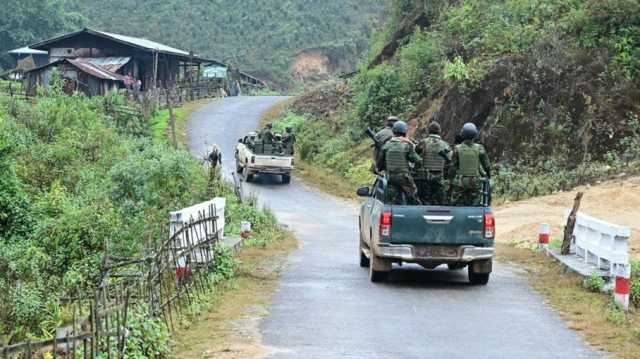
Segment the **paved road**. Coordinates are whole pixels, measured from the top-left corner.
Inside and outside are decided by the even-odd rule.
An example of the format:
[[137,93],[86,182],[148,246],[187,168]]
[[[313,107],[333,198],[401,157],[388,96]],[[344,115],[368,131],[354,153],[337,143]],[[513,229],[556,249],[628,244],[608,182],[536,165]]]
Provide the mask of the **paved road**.
[[[483,287],[467,285],[466,271],[425,270],[417,266],[403,266],[392,273],[389,284],[374,284],[368,281],[368,271],[359,267],[357,261],[357,206],[307,188],[295,177],[290,185],[280,185],[279,178],[257,177],[257,183],[246,186],[258,194],[259,202],[272,209],[280,221],[290,226],[302,243],[301,248],[291,255],[279,289],[269,310],[271,314],[261,325],[264,343],[277,349],[272,359],[304,358],[309,359],[370,358],[426,359],[433,358],[505,359],[602,358],[602,354],[589,348],[578,334],[570,330],[530,287],[522,274],[515,268],[497,263],[488,286]],[[190,149],[194,154],[203,154],[205,142],[221,146],[224,156],[225,174],[234,169],[233,152],[237,139],[256,127],[261,114],[283,98],[273,97],[237,97],[206,106],[194,114],[189,127]]]

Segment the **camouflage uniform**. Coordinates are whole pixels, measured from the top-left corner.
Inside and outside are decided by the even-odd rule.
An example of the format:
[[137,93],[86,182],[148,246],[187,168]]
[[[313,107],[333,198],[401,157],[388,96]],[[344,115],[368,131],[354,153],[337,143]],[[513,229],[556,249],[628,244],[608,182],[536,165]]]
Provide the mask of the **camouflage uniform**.
[[283,142],[285,149],[285,153],[288,155],[294,155],[295,149],[296,138],[295,134],[294,134],[290,132],[286,132],[283,137]]
[[473,142],[472,140],[467,140],[455,147],[452,158],[453,162],[451,169],[452,187],[452,200],[455,205],[464,206],[478,206],[482,204],[482,192],[484,177],[490,177],[490,162],[484,146]]
[[409,162],[415,163],[422,160],[415,150],[413,145],[409,140],[399,137],[393,137],[382,147],[378,164],[378,169],[383,170],[387,172],[389,194],[387,199],[396,204],[404,204],[402,198],[403,193],[408,204],[419,204],[417,197],[417,189],[409,170]]
[[[374,139],[383,147],[390,139],[394,137],[391,128],[387,126],[375,134]],[[376,173],[376,168],[375,164],[380,161],[380,152],[381,152],[378,148],[374,146],[373,152],[374,168],[373,172]]]
[[448,143],[441,139],[439,135],[435,134],[431,134],[417,145],[417,152],[423,159],[416,167],[416,173],[415,180],[418,190],[418,195],[420,200],[423,204],[438,205],[442,205],[446,204],[446,192],[445,167],[451,160],[451,149]]
[[276,139],[274,134],[271,129],[267,128],[265,128],[260,134],[260,139],[262,143],[263,147],[263,149],[262,154],[271,155],[274,153],[276,143]]

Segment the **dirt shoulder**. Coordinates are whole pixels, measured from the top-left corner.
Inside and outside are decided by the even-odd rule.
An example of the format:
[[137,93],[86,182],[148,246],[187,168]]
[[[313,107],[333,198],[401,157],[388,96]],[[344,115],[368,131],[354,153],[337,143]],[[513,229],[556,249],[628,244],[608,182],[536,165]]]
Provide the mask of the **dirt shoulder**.
[[563,221],[564,211],[571,208],[577,191],[583,191],[584,195],[580,209],[584,213],[615,224],[631,228],[632,234],[630,245],[630,253],[632,258],[640,260],[640,176],[609,181],[593,186],[578,187],[574,191],[555,194],[512,203],[507,203],[494,207],[497,224],[497,239],[501,242],[524,242],[532,244],[536,243],[539,226],[543,223],[551,224],[551,238],[561,239],[563,234]]
[[175,358],[187,359],[212,358],[226,359],[237,358],[263,358],[272,353],[273,349],[262,345],[259,327],[260,322],[268,313],[267,308],[278,285],[280,275],[289,253],[297,247],[297,242],[293,235],[289,233],[279,241],[271,242],[264,246],[244,247],[239,256],[240,268],[235,278],[217,289],[209,299],[210,310],[196,318],[191,326],[176,333],[173,351]]

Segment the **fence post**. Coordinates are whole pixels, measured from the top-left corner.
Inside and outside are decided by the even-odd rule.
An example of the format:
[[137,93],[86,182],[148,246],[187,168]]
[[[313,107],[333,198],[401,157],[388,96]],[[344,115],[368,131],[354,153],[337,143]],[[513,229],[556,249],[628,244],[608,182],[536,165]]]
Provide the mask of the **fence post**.
[[614,299],[615,303],[621,306],[624,311],[629,311],[630,286],[630,277],[631,273],[629,265],[616,265],[615,278]]

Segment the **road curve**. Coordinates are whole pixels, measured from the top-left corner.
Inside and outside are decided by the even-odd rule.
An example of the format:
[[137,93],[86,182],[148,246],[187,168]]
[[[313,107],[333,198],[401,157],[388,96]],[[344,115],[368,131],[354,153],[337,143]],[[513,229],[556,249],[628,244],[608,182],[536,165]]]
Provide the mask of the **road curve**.
[[[271,315],[260,324],[264,344],[276,349],[271,358],[337,359],[342,358],[426,359],[433,358],[505,359],[602,358],[606,356],[586,345],[580,335],[570,330],[560,318],[528,284],[523,274],[515,268],[497,262],[488,287],[467,285],[466,271],[425,270],[417,266],[395,267],[388,284],[374,284],[368,281],[368,271],[359,267],[357,260],[357,206],[311,189],[294,177],[290,185],[281,185],[277,177],[258,177],[255,184],[247,184],[247,188],[256,193],[261,204],[270,208],[281,222],[290,226],[301,242],[301,247],[290,256],[281,284],[269,309]],[[201,157],[207,144],[217,143],[223,151],[224,172],[228,176],[234,168],[233,154],[237,139],[257,127],[261,115],[284,97],[233,97],[209,104],[193,114],[188,130],[190,152]]]

